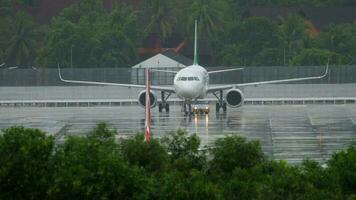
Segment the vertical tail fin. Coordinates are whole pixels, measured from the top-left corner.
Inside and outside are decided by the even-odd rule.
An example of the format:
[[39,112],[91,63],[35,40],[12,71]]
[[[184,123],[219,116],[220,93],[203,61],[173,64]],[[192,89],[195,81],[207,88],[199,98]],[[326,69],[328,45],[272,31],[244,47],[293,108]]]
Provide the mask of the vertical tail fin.
[[197,20],[195,20],[195,32],[194,47],[194,58],[193,65],[198,65],[198,52],[197,37]]

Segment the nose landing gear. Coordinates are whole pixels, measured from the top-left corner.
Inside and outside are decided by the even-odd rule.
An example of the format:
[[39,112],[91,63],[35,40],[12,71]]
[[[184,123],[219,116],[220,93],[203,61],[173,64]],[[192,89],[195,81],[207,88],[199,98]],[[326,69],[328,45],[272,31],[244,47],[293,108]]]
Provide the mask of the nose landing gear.
[[192,107],[190,102],[185,101],[182,106],[183,107],[183,111],[187,117],[187,115],[191,115],[193,112],[192,111]]

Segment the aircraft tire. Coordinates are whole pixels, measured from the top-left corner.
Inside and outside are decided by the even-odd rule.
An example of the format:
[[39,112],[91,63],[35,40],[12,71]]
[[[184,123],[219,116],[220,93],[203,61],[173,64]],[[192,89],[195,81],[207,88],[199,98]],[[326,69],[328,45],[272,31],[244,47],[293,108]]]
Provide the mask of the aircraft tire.
[[167,102],[165,108],[167,113],[168,111],[169,113],[170,108],[168,103]]
[[225,101],[222,106],[224,112],[226,112],[227,108],[227,105]]
[[158,107],[159,112],[162,112],[163,107],[161,102],[160,104],[159,102]]
[[216,112],[219,112],[220,109],[220,105],[217,101],[216,106]]

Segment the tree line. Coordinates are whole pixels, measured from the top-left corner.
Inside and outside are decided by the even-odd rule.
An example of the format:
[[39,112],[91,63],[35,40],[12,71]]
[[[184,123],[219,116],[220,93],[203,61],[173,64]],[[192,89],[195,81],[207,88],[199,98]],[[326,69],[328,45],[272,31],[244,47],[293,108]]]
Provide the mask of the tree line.
[[139,134],[127,138],[115,139],[116,130],[110,130],[105,124],[98,124],[91,132],[82,137],[78,136],[68,136],[62,144],[57,144],[53,137],[39,130],[20,127],[13,127],[3,130],[0,134],[0,199],[351,199],[356,199],[356,144],[351,145],[346,149],[335,152],[327,162],[325,167],[312,160],[306,160],[300,165],[290,165],[282,160],[271,160],[263,154],[260,143],[254,140],[250,141],[235,135],[217,139],[212,147],[201,150],[199,137],[192,135],[180,130],[169,133],[161,139],[154,138],[148,143],[144,143],[143,134]]
[[300,15],[291,15],[283,19],[273,20],[263,17],[257,17],[241,18],[242,13],[251,6],[285,5],[336,6],[351,6],[356,5],[355,1],[345,0],[312,1],[298,0],[267,0],[261,1],[227,0],[216,1],[210,0],[203,1],[199,0],[144,0],[140,9],[136,10],[126,5],[115,3],[112,9],[108,11],[104,8],[102,0],[83,0],[64,9],[47,24],[39,24],[26,13],[18,9],[18,4],[36,5],[39,1],[31,0],[3,0],[0,4],[1,15],[0,22],[0,64],[47,67],[53,67],[58,63],[64,66],[79,67],[129,67],[139,62],[139,58],[137,49],[142,46],[144,39],[151,33],[157,33],[165,44],[172,45],[172,41],[180,40],[192,43],[194,23],[195,18],[199,21],[199,37],[211,51],[212,59],[210,65],[278,66],[307,65],[324,65],[329,57],[332,64],[343,65],[350,65],[355,64],[356,47],[356,22],[348,24],[331,25],[316,36],[310,33],[311,26]]

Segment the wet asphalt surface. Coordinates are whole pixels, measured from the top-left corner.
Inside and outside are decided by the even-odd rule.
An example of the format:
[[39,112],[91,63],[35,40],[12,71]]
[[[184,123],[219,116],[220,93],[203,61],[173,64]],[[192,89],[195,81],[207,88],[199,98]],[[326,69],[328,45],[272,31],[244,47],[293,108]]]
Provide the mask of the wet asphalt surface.
[[[356,141],[356,104],[346,105],[248,105],[235,109],[229,108],[226,114],[213,112],[208,115],[201,115],[185,116],[181,111],[181,107],[172,105],[170,113],[158,113],[157,108],[152,110],[152,137],[162,137],[170,131],[178,129],[185,129],[190,135],[195,133],[201,138],[202,146],[211,146],[216,139],[229,134],[239,135],[248,138],[249,140],[256,139],[260,141],[263,150],[268,157],[274,159],[284,159],[291,163],[300,163],[303,159],[308,158],[323,162],[330,158],[332,153],[345,148],[354,141]],[[15,125],[20,125],[31,128],[38,128],[54,136],[60,144],[66,135],[81,135],[86,134],[99,122],[105,122],[117,130],[117,137],[126,137],[144,131],[145,115],[142,107],[134,106],[124,106],[120,107],[0,107],[0,130]],[[210,109],[215,110],[212,104]]]

